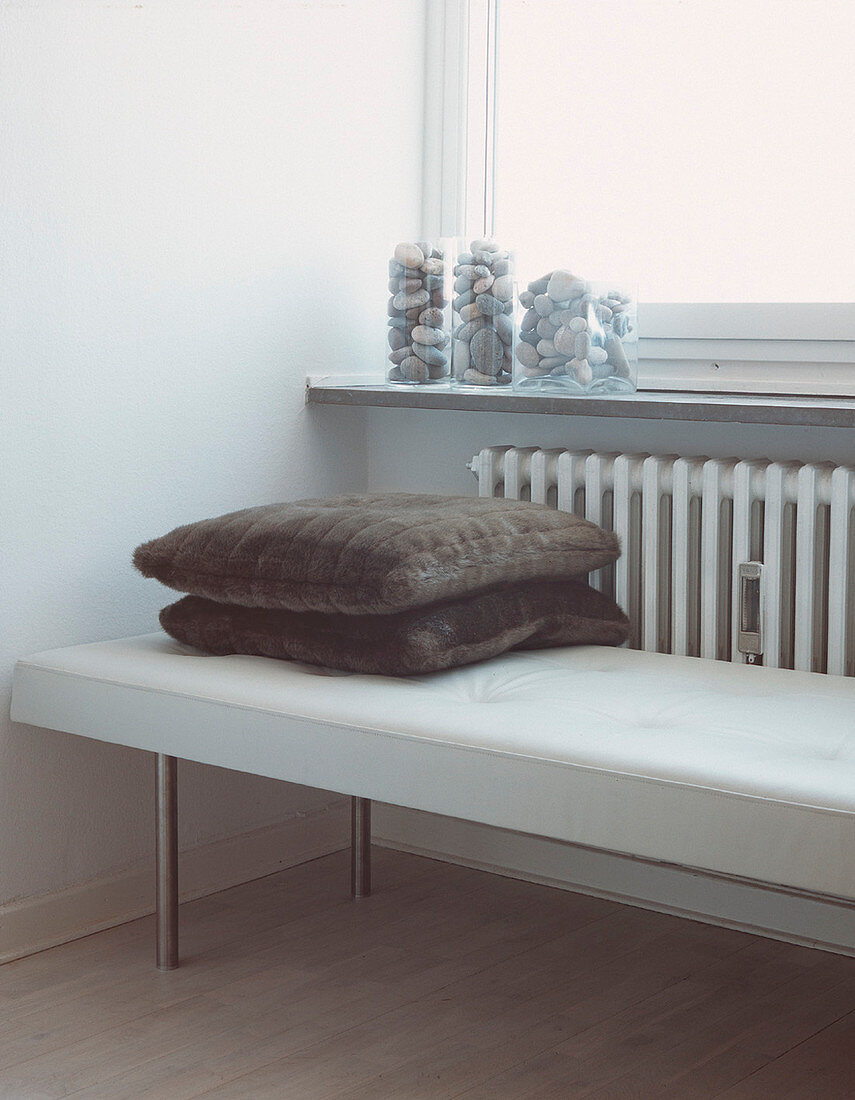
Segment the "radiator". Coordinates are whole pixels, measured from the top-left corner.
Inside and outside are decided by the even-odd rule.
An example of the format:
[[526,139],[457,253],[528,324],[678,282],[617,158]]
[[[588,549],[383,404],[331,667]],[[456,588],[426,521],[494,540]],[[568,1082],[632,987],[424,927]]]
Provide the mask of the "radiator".
[[632,648],[844,675],[855,675],[855,470],[842,466],[582,452],[491,446],[475,456],[469,466],[478,479],[480,495],[533,500],[581,515],[619,535],[624,552],[616,564],[591,575],[590,583],[616,599],[630,617]]

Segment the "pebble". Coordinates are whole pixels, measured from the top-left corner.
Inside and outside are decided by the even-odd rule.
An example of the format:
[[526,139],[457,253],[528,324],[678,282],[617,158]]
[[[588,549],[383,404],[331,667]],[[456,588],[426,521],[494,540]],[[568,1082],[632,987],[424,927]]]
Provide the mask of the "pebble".
[[475,303],[470,303],[459,310],[459,316],[462,321],[467,322],[483,316],[477,304]]
[[521,321],[520,326],[521,332],[526,332],[535,329],[540,320],[540,316],[534,308],[529,308]]
[[547,294],[543,293],[535,297],[534,302],[534,308],[541,317],[547,317],[553,310],[553,303]]
[[607,335],[605,339],[605,349],[608,361],[612,364],[616,376],[622,378],[630,377],[630,366],[619,335]]
[[483,294],[493,286],[495,280],[493,274],[488,274],[477,279],[471,289],[476,296]]
[[502,313],[504,309],[504,304],[491,294],[486,292],[480,294],[476,297],[475,302],[480,313],[486,316],[492,316]]
[[497,375],[501,369],[503,354],[503,345],[496,331],[490,327],[483,327],[473,337],[470,344],[470,354],[473,367],[484,375]]
[[399,315],[400,316],[390,317],[388,321],[388,327],[403,330],[409,330],[412,326],[405,316]]
[[520,303],[524,308],[528,309],[533,306],[535,295],[529,290],[524,290],[519,295],[519,299]]
[[552,274],[551,272],[541,278],[528,284],[528,290],[535,296],[545,294]]
[[566,356],[560,355],[559,356],[545,357],[540,360],[540,367],[545,371],[553,373],[560,368],[564,369],[568,360]]
[[499,251],[499,245],[491,238],[481,238],[472,241],[470,245],[470,249],[473,255],[477,252],[495,253]]
[[572,370],[578,383],[584,387],[590,384],[593,379],[593,373],[587,359],[574,358],[569,361],[568,366],[568,370]]
[[433,291],[442,288],[444,284],[444,276],[437,274],[429,274],[424,277],[423,284],[425,289]]
[[569,356],[575,355],[575,344],[576,334],[567,326],[561,326],[556,332],[553,338],[554,348],[562,354]]
[[493,260],[493,256],[490,252],[481,250],[472,252],[473,262],[479,265],[483,265],[491,268]]
[[497,384],[497,380],[496,376],[483,373],[474,368],[469,368],[464,373],[462,377],[464,382],[474,385],[491,386]]
[[574,333],[580,333],[586,331],[588,327],[587,321],[582,317],[571,317],[567,322],[567,327]]
[[409,342],[407,335],[401,330],[397,328],[390,328],[387,335],[389,346],[393,352],[408,346]]
[[513,321],[507,314],[499,314],[494,320],[494,326],[502,341],[508,348],[511,344],[513,339]]
[[495,259],[492,266],[493,274],[498,277],[511,273],[511,263],[509,259]]
[[415,307],[422,307],[427,304],[430,299],[430,295],[428,291],[424,289],[412,292],[401,291],[393,297],[393,304],[396,310],[404,310]]
[[434,307],[429,307],[421,312],[418,319],[420,325],[432,327],[441,327],[445,319],[442,309]]
[[448,337],[440,328],[423,326],[415,326],[412,332],[412,340],[416,343],[429,346],[444,347],[448,342]]
[[602,364],[606,362],[608,358],[605,348],[596,346],[592,346],[588,352],[587,357],[589,364],[593,366]]
[[591,338],[589,332],[583,331],[575,334],[575,343],[574,345],[576,358],[582,360],[586,359],[589,351],[591,350]]
[[452,305],[455,312],[460,312],[461,309],[467,305],[475,301],[475,295],[472,289],[468,289],[457,296],[453,301]]
[[547,318],[541,318],[538,323],[536,329],[539,336],[544,339],[552,339],[558,331],[558,326],[553,325]]
[[418,244],[402,242],[397,245],[394,251],[394,257],[395,261],[404,267],[415,268],[420,268],[425,261],[425,254]]
[[424,383],[428,381],[429,377],[428,365],[420,358],[413,356],[409,356],[401,361],[399,365],[399,370],[402,377],[408,381]]
[[493,287],[493,293],[495,297],[504,302],[512,300],[514,287],[512,275],[508,274],[501,274],[494,280]]
[[584,282],[569,271],[557,268],[551,275],[548,282],[546,293],[556,302],[563,302],[579,297],[585,293],[586,287]]
[[535,329],[524,333],[521,332],[519,336],[519,340],[530,344],[536,346],[540,338]]
[[455,337],[460,340],[468,344],[477,331],[484,327],[487,323],[487,319],[479,314],[476,317],[460,325],[455,332]]
[[552,357],[556,355],[556,347],[554,343],[551,339],[541,339],[536,346],[537,353],[542,357]]
[[475,263],[472,254],[467,252],[463,252],[458,255],[457,261],[459,265],[471,264]]
[[414,342],[412,346],[414,354],[427,364],[435,366],[445,366],[448,362],[447,358],[441,351],[434,347]]
[[456,277],[453,286],[453,288],[456,294],[461,294],[472,288],[473,284],[473,280],[469,275],[461,274]]
[[444,260],[436,258],[430,258],[423,261],[420,268],[425,274],[435,276],[444,274]]

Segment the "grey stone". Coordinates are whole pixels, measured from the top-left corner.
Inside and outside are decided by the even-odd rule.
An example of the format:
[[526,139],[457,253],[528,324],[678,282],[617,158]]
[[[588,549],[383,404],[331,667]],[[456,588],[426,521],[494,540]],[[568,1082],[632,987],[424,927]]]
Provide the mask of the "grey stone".
[[494,320],[494,326],[500,338],[506,347],[511,345],[513,338],[513,322],[510,317],[503,314],[497,316]]
[[390,298],[387,305],[387,315],[390,317],[396,317],[401,316],[403,312],[395,307],[394,302],[394,298]]
[[494,283],[494,278],[492,274],[488,274],[477,279],[473,285],[472,289],[474,294],[477,296],[490,290]]
[[421,271],[428,275],[441,276],[444,274],[444,262],[440,259],[434,258],[430,258],[424,260],[420,267]]
[[394,259],[404,267],[414,268],[418,268],[425,262],[425,257],[423,252],[416,243],[412,243],[402,242],[397,245],[394,251]]
[[402,331],[396,328],[391,328],[387,334],[388,343],[392,351],[395,351],[405,347],[409,344],[408,336]]
[[522,319],[520,327],[521,332],[527,332],[535,329],[540,319],[540,316],[534,308],[529,308]]
[[585,332],[580,332],[575,335],[574,349],[575,351],[575,357],[580,360],[586,360],[591,347],[591,339],[589,333]]
[[575,377],[576,381],[584,387],[590,384],[593,379],[593,373],[587,359],[577,357],[570,360],[567,366],[570,374]]
[[510,275],[504,274],[495,279],[492,289],[493,294],[503,302],[510,301],[513,295],[513,280]]
[[492,267],[493,273],[497,278],[510,273],[511,269],[511,263],[509,259],[495,259]]
[[431,291],[441,289],[444,284],[444,275],[435,274],[429,274],[424,276],[423,283],[424,288]]
[[442,366],[446,365],[448,361],[446,356],[436,348],[416,343],[412,344],[415,355],[429,365],[436,366]]
[[558,269],[552,273],[547,286],[547,293],[556,302],[568,301],[585,293],[586,286],[585,282],[566,270]]
[[417,305],[406,310],[404,315],[407,321],[414,325],[422,311],[422,305]]
[[498,378],[493,375],[483,373],[474,368],[467,369],[463,376],[463,380],[466,384],[485,386],[493,386],[498,384]]
[[456,277],[453,286],[453,288],[456,294],[461,294],[471,289],[473,284],[473,278],[466,274],[462,273]]
[[434,307],[442,309],[448,304],[448,300],[445,296],[443,290],[435,290],[431,292],[430,301]]
[[535,296],[545,294],[552,272],[549,272],[548,274],[528,284],[528,290]]
[[524,333],[520,333],[519,340],[534,346],[539,342],[540,338],[535,329]]
[[556,348],[553,341],[550,339],[541,339],[536,346],[536,350],[541,357],[552,357],[556,355]]
[[540,367],[551,372],[555,372],[559,369],[563,370],[568,360],[566,356],[552,356],[543,358],[540,363]]
[[404,379],[413,382],[427,382],[429,378],[428,364],[420,358],[413,356],[404,359],[398,367]]
[[426,305],[430,299],[430,295],[427,290],[423,289],[410,293],[401,290],[394,298],[393,302],[396,309],[401,310],[417,307],[422,307]]
[[538,323],[536,329],[539,336],[544,339],[552,339],[556,334],[559,329],[546,318],[541,318]]
[[449,370],[447,364],[442,366],[432,365],[428,365],[428,371],[430,379],[437,380],[447,376],[449,374]]
[[499,245],[491,238],[481,238],[472,241],[470,245],[470,249],[473,254],[480,251],[492,254],[499,251]]
[[555,334],[553,340],[556,351],[567,356],[573,356],[575,353],[575,344],[576,334],[567,326],[561,326]]
[[490,293],[482,293],[476,297],[475,302],[480,312],[486,316],[493,316],[503,311],[503,304]]
[[541,358],[536,349],[528,343],[523,342],[517,344],[516,351],[516,360],[525,367],[532,368],[538,367]]
[[519,293],[519,298],[520,304],[527,309],[532,308],[535,296],[530,290],[526,290]]
[[492,268],[493,257],[491,253],[483,250],[472,251],[473,262],[478,265],[482,265]]
[[387,374],[387,380],[390,382],[398,382],[403,381],[403,376],[398,365],[397,365],[390,368]]
[[436,307],[429,307],[421,312],[418,319],[420,325],[432,327],[441,327],[444,322],[444,315],[442,310]]
[[459,312],[460,321],[467,322],[483,316],[477,304],[473,302],[463,307]]
[[592,346],[586,355],[589,363],[592,367],[605,363],[608,357],[605,347]]
[[453,308],[457,313],[464,307],[474,302],[475,300],[475,294],[470,288],[455,297],[452,303]]
[[404,265],[398,263],[395,259],[389,261],[388,269],[390,278],[401,277],[404,273],[405,270]]
[[472,366],[483,374],[493,375],[498,374],[501,369],[503,354],[503,344],[497,332],[489,327],[484,327],[473,336],[470,345],[470,351]]
[[458,256],[458,264],[463,265],[472,264],[475,262],[472,254],[468,252],[461,252]]
[[411,354],[409,344],[403,347],[391,352],[388,357],[393,364],[398,364],[406,357]]
[[547,317],[553,310],[553,303],[551,298],[544,293],[537,296],[534,301],[534,308],[541,317]]
[[455,334],[458,339],[468,344],[474,335],[487,324],[486,318],[480,315],[464,323],[457,329]]
[[442,349],[448,341],[448,336],[439,328],[423,326],[415,326],[412,332],[412,338],[415,343],[427,346],[434,346]]
[[613,368],[613,373],[618,377],[626,378],[630,377],[630,365],[621,341],[617,335],[607,335],[605,339],[605,350],[609,361]]
[[410,324],[404,315],[401,315],[389,318],[388,323],[389,327],[402,330],[411,328]]

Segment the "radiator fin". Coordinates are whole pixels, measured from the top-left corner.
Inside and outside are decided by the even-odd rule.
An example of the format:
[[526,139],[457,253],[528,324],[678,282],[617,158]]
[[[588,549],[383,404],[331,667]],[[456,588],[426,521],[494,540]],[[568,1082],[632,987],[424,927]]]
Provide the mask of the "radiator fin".
[[551,450],[536,448],[493,447],[482,450],[469,465],[478,478],[479,495],[531,500],[581,515],[618,534],[624,552],[615,565],[590,575],[590,583],[617,600],[631,618],[631,647],[736,662],[744,659],[737,646],[740,609],[739,566],[749,561],[762,563],[762,662],[771,666],[855,676],[855,470],[841,466]]

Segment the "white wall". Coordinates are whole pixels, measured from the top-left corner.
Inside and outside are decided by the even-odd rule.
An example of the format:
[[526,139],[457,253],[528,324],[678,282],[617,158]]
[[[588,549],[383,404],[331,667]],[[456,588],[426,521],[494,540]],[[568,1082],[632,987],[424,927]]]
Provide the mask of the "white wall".
[[369,410],[367,421],[368,445],[368,481],[370,489],[472,493],[476,483],[464,464],[484,446],[508,444],[637,453],[673,453],[691,456],[762,458],[855,464],[855,433],[845,429],[739,425],[526,414],[476,413],[379,408]]
[[[0,141],[3,151],[0,267],[2,343],[0,459],[0,678],[6,691],[15,657],[39,649],[154,629],[168,592],[134,574],[129,561],[134,545],[181,522],[256,503],[361,487],[367,471],[362,414],[307,411],[302,402],[308,370],[372,369],[385,300],[375,281],[401,225],[415,225],[420,205],[424,0],[249,0],[244,2],[25,0],[0,12]],[[8,702],[0,704],[0,902],[50,892],[133,864],[147,856],[152,817],[151,761],[141,754],[7,723]],[[264,825],[329,802],[328,795],[189,765],[183,770],[182,845],[191,846]]]

